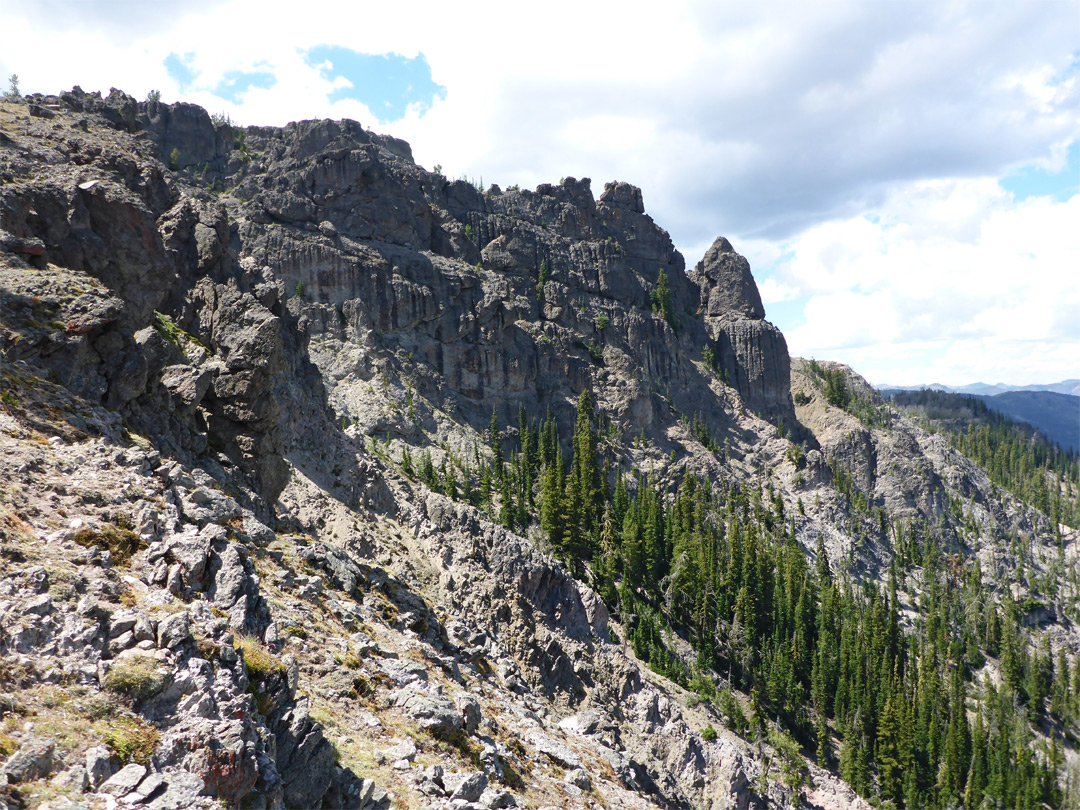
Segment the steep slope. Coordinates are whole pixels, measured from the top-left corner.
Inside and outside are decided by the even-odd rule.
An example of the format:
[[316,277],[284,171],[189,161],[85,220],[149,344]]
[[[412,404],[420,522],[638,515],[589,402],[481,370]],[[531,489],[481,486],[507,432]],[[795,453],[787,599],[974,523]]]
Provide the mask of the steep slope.
[[[899,797],[883,768],[862,774],[844,759],[878,735],[881,711],[810,700],[809,661],[775,641],[791,611],[826,616],[814,595],[831,582],[853,612],[898,571],[897,622],[916,651],[938,586],[933,551],[980,564],[979,598],[1020,605],[1070,663],[1077,657],[1074,530],[1055,533],[1044,516],[1000,491],[966,458],[883,404],[849,371],[790,362],[783,336],[767,322],[748,264],[720,237],[689,275],[666,233],[645,214],[640,190],[611,182],[597,201],[587,179],[523,190],[478,189],[415,166],[407,145],[344,120],[236,130],[190,105],[140,104],[116,91],[106,99],[78,92],[0,105],[0,250],[3,489],[2,655],[10,801],[111,795],[152,807],[245,802],[252,806],[712,807],[861,805],[838,769],[866,796]],[[920,653],[922,682],[947,677],[953,659]],[[1043,728],[1028,760],[1050,770],[1041,743],[1062,733]],[[797,635],[820,656],[830,645],[824,632]],[[930,780],[902,796],[917,805],[939,787]],[[984,668],[1000,685],[1003,681],[993,654]]]

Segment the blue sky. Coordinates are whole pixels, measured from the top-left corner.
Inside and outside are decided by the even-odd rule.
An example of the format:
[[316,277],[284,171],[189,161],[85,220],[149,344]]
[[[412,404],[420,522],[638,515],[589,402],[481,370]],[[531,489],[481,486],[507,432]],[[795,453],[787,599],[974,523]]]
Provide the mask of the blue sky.
[[1050,197],[1061,203],[1080,192],[1080,140],[1072,142],[1066,153],[1064,166],[1051,168],[1036,164],[1029,164],[1002,178],[1001,186],[1018,200],[1025,200],[1034,197]]
[[[477,2],[466,6],[403,0],[392,7],[363,0],[312,0],[301,9],[271,0],[191,0],[177,7],[132,0],[0,0],[6,35],[0,74],[19,73],[24,92],[120,87],[139,98],[156,88],[166,101],[192,101],[243,124],[278,124],[309,117],[351,118],[409,141],[418,162],[454,175],[531,187],[566,176],[591,177],[597,194],[613,178],[639,185],[649,213],[668,230],[692,267],[718,234],[750,258],[770,319],[783,329],[794,354],[848,362],[875,383],[1048,382],[1080,376],[1080,139],[1080,5],[1074,0],[910,0],[904,3],[781,0],[755,5],[733,0],[673,0],[661,12],[654,3],[552,0],[540,7]],[[40,59],[39,42],[48,36],[51,58]]]
[[430,67],[423,53],[410,58],[397,53],[381,54],[367,54],[340,46],[320,45],[305,51],[307,63],[317,68],[324,77],[336,85],[328,97],[331,104],[348,98],[363,103],[381,122],[390,123],[403,120],[409,107],[414,106],[423,114],[438,100],[446,99],[446,88],[438,85],[432,80]]

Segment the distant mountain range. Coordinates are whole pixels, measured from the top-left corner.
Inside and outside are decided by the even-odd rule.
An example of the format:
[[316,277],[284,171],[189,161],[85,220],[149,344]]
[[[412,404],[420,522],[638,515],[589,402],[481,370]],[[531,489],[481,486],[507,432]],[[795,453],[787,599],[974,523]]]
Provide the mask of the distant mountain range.
[[982,396],[993,396],[1004,393],[1021,391],[1028,392],[1050,392],[1075,396],[1080,396],[1080,379],[1070,379],[1055,383],[1040,385],[1011,385],[1003,383],[989,384],[980,382],[958,387],[952,387],[936,383],[904,386],[884,384],[876,387],[881,391],[896,390],[920,390],[924,389]]
[[989,407],[1014,419],[1028,423],[1064,448],[1080,452],[1080,380],[1073,379],[1047,385],[1013,386],[979,383],[954,388],[936,384],[921,386],[884,386],[879,389],[884,393],[900,390],[920,390],[927,389],[976,396],[985,401]]

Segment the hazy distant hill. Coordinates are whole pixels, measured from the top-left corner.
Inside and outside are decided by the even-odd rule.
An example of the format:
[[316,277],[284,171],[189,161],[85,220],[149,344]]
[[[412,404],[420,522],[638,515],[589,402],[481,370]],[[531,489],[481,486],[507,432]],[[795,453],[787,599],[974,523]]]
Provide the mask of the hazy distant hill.
[[1068,379],[1060,382],[1048,384],[1014,385],[1002,383],[990,384],[979,382],[963,386],[953,387],[937,383],[903,386],[884,384],[877,387],[882,391],[897,390],[932,390],[981,396],[993,396],[1004,393],[1017,391],[1032,392],[1051,392],[1076,396],[1080,396],[1080,379]]
[[1071,379],[1055,383],[1043,385],[1032,385],[1018,386],[999,383],[991,385],[983,383],[977,383],[957,388],[946,389],[959,393],[968,393],[983,396],[992,396],[1009,392],[1049,392],[1076,396],[1080,396],[1080,380]]
[[1080,397],[1051,391],[1011,391],[993,396],[981,397],[989,407],[1032,425],[1049,438],[1067,449],[1080,450]]
[[1030,386],[1025,388],[994,393],[997,387],[978,383],[954,390],[938,384],[915,387],[884,387],[878,390],[886,396],[903,391],[916,391],[921,390],[973,395],[985,402],[993,410],[1032,425],[1052,441],[1067,449],[1080,450],[1080,396],[1046,389],[1069,388],[1080,391],[1080,384],[1072,385],[1078,381],[1071,380],[1047,386]]

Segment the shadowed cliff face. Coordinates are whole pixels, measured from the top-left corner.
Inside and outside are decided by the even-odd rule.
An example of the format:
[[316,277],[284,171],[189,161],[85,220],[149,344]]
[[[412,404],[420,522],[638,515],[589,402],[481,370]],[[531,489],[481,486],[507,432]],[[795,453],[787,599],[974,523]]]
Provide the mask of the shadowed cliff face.
[[[770,420],[795,422],[787,384],[788,358],[782,336],[762,319],[760,303],[747,263],[728,248],[719,259],[743,269],[740,277],[713,272],[715,248],[702,264],[709,269],[689,276],[668,235],[645,214],[640,190],[626,183],[609,183],[597,201],[588,179],[541,185],[535,190],[480,190],[415,166],[405,145],[374,136],[347,122],[304,122],[279,130],[248,130],[244,141],[254,156],[230,178],[244,202],[238,207],[238,247],[259,266],[269,266],[291,296],[288,308],[302,320],[318,365],[336,381],[335,406],[364,426],[407,435],[409,426],[390,417],[373,424],[367,401],[357,396],[355,384],[386,377],[409,386],[428,402],[454,401],[457,418],[481,427],[495,410],[503,423],[515,419],[520,405],[536,416],[549,411],[568,426],[574,398],[585,387],[593,388],[611,418],[628,430],[650,429],[676,412],[701,413],[719,429],[725,419],[712,391],[712,372],[699,364],[704,347],[713,345],[724,374],[750,409]],[[668,289],[662,308],[659,301],[662,277]]]
[[[116,318],[93,328],[82,343],[101,342],[89,357],[101,369],[101,353],[128,352],[130,374],[87,377],[85,386],[157,423],[160,409],[141,407],[143,368],[170,362],[144,350],[152,311],[160,310],[201,341],[213,356],[185,373],[200,380],[183,405],[196,421],[204,420],[272,489],[281,485],[290,427],[279,425],[285,391],[276,381],[285,370],[305,368],[307,352],[322,372],[335,411],[364,430],[408,437],[448,421],[481,430],[495,410],[502,425],[516,420],[519,408],[538,418],[549,412],[568,429],[578,393],[590,387],[610,420],[623,431],[659,433],[681,415],[697,414],[719,436],[732,428],[734,415],[716,374],[736,391],[747,409],[776,424],[795,425],[784,337],[766,321],[748,263],[721,237],[689,276],[667,233],[646,214],[640,189],[610,182],[596,200],[589,179],[568,179],[529,190],[478,189],[417,167],[405,142],[370,133],[353,121],[304,121],[281,128],[215,126],[202,109],[189,105],[136,104],[122,93],[100,98],[74,91],[62,99],[71,110],[102,115],[118,133],[146,132],[135,151],[108,172],[58,170],[51,181],[5,193],[0,226],[20,238],[40,239],[55,262],[92,273],[127,304]],[[59,370],[78,349],[49,347]],[[154,158],[182,172],[190,185],[182,188]],[[412,416],[386,405],[407,397],[414,401]],[[198,186],[230,192],[220,199],[197,191]],[[701,362],[707,346],[716,360],[712,369]]]

